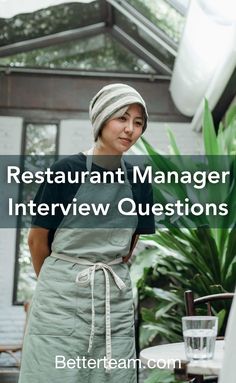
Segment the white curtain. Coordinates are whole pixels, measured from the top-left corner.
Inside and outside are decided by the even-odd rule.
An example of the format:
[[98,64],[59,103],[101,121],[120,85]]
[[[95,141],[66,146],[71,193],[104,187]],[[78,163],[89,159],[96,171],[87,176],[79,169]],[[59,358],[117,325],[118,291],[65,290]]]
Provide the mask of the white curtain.
[[228,322],[226,332],[225,343],[224,356],[222,370],[220,376],[219,383],[235,383],[236,380],[235,375],[236,348],[236,297],[235,295],[232,305]]

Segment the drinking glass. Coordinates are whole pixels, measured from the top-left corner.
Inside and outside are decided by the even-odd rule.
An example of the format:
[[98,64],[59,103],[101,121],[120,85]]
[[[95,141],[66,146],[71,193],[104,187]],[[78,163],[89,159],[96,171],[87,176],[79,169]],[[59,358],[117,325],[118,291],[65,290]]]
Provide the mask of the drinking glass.
[[218,318],[213,316],[187,316],[182,318],[183,331],[185,350],[186,356],[188,360],[199,360],[212,359],[214,355],[215,343],[217,333],[218,323]]

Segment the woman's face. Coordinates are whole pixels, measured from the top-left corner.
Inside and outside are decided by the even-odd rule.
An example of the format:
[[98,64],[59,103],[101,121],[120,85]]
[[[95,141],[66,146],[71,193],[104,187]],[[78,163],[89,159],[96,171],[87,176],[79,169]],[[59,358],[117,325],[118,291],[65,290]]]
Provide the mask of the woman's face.
[[141,135],[143,130],[144,124],[144,119],[142,107],[138,104],[131,104],[127,110],[122,116],[109,119],[104,125],[101,132],[99,139],[101,145],[101,149],[108,154],[120,155],[124,152],[128,150],[138,139]]

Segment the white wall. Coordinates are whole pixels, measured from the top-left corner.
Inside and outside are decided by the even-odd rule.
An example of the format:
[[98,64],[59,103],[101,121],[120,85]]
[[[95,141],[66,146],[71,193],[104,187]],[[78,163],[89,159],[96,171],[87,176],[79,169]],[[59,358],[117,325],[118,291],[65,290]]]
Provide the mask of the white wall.
[[77,153],[85,150],[91,147],[93,143],[93,138],[92,129],[90,121],[86,120],[63,120],[60,125],[59,142],[59,154],[64,155],[76,154]]
[[[181,154],[188,154],[190,155],[202,153],[202,134],[191,130],[190,124],[186,123],[169,123],[149,122],[148,127],[143,136],[149,141],[151,145],[159,151],[164,153],[169,154],[169,140],[167,130],[170,129],[173,133],[176,139],[177,144],[180,150]],[[73,154],[87,149],[93,145],[93,136],[91,124],[89,120],[65,120],[60,123],[59,146],[59,154]]]
[[[22,335],[24,319],[23,307],[12,306],[12,302],[14,278],[15,252],[16,250],[16,229],[0,229],[0,307],[0,343],[16,343],[19,339],[19,334]],[[22,122],[23,122],[21,118],[0,117],[0,155],[19,155],[21,152]]]
[[169,140],[167,132],[169,128],[173,133],[175,137],[176,142],[181,154],[189,155],[200,154],[203,152],[202,134],[191,130],[190,124],[186,123],[171,123],[149,122],[148,127],[143,136],[148,140],[151,145],[159,151],[164,154],[169,154]]
[[[4,294],[0,294],[0,308],[2,304],[3,304],[11,307],[14,276],[15,249],[16,231],[15,229],[0,229],[0,291],[4,291]],[[22,142],[21,143],[22,131],[22,119],[18,118],[0,117],[0,155],[16,155],[20,154]]]

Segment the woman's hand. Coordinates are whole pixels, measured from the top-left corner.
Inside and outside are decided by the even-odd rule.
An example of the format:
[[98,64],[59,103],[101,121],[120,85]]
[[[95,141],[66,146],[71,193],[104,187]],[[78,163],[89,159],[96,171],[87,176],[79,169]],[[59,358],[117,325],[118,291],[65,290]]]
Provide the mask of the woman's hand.
[[33,266],[36,274],[38,278],[38,276],[45,258],[50,255],[50,251],[48,243],[48,238],[49,230],[44,228],[38,227],[30,229],[28,237],[28,243],[32,259]]
[[134,235],[131,242],[130,251],[127,256],[123,257],[121,258],[123,258],[123,262],[125,263],[129,263],[129,259],[131,258],[133,251],[138,241],[139,237],[139,235],[135,235],[135,237]]

